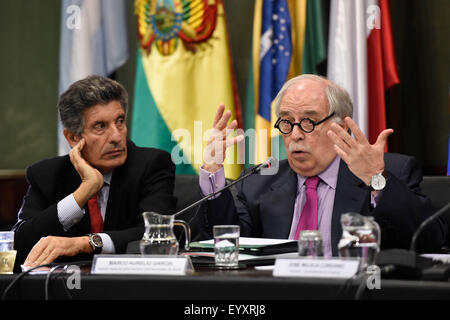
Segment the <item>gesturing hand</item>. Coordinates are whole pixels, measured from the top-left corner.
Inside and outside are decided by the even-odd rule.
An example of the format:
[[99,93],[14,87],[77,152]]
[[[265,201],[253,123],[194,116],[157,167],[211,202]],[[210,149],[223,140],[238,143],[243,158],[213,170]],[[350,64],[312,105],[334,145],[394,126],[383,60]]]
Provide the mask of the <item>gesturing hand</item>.
[[379,135],[375,144],[371,145],[355,122],[349,117],[344,118],[345,123],[351,130],[354,135],[354,138],[340,126],[336,123],[331,124],[331,130],[327,131],[328,136],[334,143],[334,148],[336,152],[347,164],[352,173],[354,174],[368,185],[370,185],[371,177],[376,174],[383,172],[385,164],[384,161],[384,155],[385,145],[389,136],[394,131],[390,129],[383,130]]
[[74,197],[78,204],[83,207],[90,197],[99,191],[102,187],[104,182],[103,177],[99,170],[93,167],[82,157],[81,152],[85,144],[85,140],[83,137],[78,144],[73,147],[69,154],[71,162],[76,170],[80,176],[82,182],[80,186],[74,193]]
[[230,146],[244,140],[244,135],[241,134],[231,138],[227,137],[237,128],[238,122],[235,120],[228,124],[231,114],[229,110],[225,111],[225,105],[220,105],[216,113],[213,123],[212,133],[211,134],[204,152],[204,161],[203,168],[210,172],[214,172],[221,168],[225,159],[226,149]]

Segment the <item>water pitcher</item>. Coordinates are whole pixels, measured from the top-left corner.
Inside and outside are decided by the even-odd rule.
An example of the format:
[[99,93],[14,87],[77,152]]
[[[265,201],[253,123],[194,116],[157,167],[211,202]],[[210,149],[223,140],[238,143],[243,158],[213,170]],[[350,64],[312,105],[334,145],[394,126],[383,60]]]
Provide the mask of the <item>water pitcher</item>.
[[155,255],[169,255],[173,256],[178,254],[179,244],[175,236],[173,229],[174,225],[182,226],[184,229],[186,237],[185,245],[185,249],[189,251],[190,235],[190,230],[189,226],[185,221],[179,220],[175,220],[173,215],[163,215],[152,212],[143,212],[143,216],[145,224],[145,232],[141,241],[140,242],[140,248],[141,254],[146,255],[150,254]]
[[360,265],[360,270],[366,270],[367,267],[374,264],[376,255],[379,251],[380,247],[380,228],[377,222],[375,222],[373,217],[369,216],[363,216],[357,213],[350,212],[352,213],[346,213],[341,215],[341,223],[343,231],[342,237],[338,245],[339,253],[340,257],[360,257],[361,260]]

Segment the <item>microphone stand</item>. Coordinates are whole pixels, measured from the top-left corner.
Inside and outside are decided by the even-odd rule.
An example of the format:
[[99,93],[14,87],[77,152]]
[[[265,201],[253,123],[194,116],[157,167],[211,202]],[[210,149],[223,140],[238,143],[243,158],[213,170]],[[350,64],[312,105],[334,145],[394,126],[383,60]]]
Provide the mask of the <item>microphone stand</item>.
[[450,209],[450,202],[448,204],[423,221],[414,234],[411,241],[410,250],[398,249],[391,249],[382,251],[377,255],[376,262],[377,265],[384,265],[387,273],[393,273],[404,278],[414,277],[416,278],[420,276],[422,279],[437,280],[447,280],[450,275],[450,264],[436,264],[436,262],[429,258],[419,256],[416,251],[416,244],[419,236],[428,225]]
[[199,205],[208,200],[212,197],[226,190],[237,183],[256,173],[260,171],[261,169],[270,167],[270,161],[267,161],[254,167],[246,174],[230,183],[230,184],[226,185],[220,189],[207,195],[206,196],[174,214],[172,215],[175,217],[188,210]]
[[[227,185],[220,189],[214,192],[209,194],[203,198],[197,201],[185,208],[173,214],[174,218],[175,217],[194,207],[199,205],[221,192],[229,188],[237,183],[258,172],[265,168],[270,168],[272,164],[273,158],[269,158],[267,161],[252,168],[251,168],[249,172]],[[128,244],[126,252],[129,253],[134,253],[138,251],[139,241],[133,241]],[[197,214],[198,210],[191,219],[192,220],[195,216]]]
[[416,231],[413,236],[411,243],[410,250],[414,252],[416,251],[416,245],[417,239],[418,237],[426,226],[427,226],[448,210],[450,209],[450,201],[449,203],[435,213],[424,221],[422,223]]

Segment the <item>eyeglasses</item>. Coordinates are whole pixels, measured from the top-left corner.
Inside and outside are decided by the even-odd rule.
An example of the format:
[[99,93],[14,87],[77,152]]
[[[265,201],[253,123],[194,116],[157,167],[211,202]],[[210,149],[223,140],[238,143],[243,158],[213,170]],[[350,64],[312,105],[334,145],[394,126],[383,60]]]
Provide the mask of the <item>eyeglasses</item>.
[[316,126],[324,122],[332,117],[335,113],[333,112],[325,118],[317,122],[315,122],[309,118],[303,118],[300,122],[294,123],[286,119],[284,119],[278,118],[278,119],[274,126],[276,128],[282,133],[284,134],[288,134],[292,132],[295,125],[299,126],[300,129],[306,133],[310,133],[314,130]]

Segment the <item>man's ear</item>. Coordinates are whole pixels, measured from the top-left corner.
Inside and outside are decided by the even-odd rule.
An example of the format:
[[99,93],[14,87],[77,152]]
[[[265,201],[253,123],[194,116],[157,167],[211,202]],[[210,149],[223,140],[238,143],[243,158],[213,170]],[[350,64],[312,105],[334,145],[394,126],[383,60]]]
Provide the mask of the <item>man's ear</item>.
[[80,135],[74,133],[69,131],[66,129],[64,129],[63,132],[64,135],[69,144],[72,148],[80,141],[81,137]]

